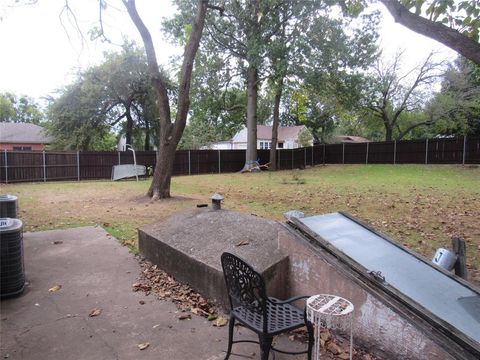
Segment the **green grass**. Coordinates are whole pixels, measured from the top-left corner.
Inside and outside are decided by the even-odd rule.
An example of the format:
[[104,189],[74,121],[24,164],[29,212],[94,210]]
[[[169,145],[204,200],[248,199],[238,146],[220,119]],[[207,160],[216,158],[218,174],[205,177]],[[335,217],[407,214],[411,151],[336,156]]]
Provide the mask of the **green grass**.
[[176,211],[193,207],[199,203],[209,203],[211,194],[218,192],[225,196],[223,208],[249,213],[282,221],[284,212],[295,208],[309,215],[339,211],[346,211],[427,257],[431,257],[438,246],[450,247],[450,237],[457,234],[466,240],[469,266],[476,280],[480,281],[480,194],[480,167],[406,165],[328,165],[302,170],[271,172],[267,171],[253,174],[220,174],[176,177],[172,179],[172,200],[152,202],[144,196],[149,186],[149,181],[131,181],[115,182],[105,181],[22,184],[2,186],[2,192],[19,195],[21,215],[27,230],[38,230],[71,227],[83,225],[99,225],[134,250],[139,226],[158,221]]

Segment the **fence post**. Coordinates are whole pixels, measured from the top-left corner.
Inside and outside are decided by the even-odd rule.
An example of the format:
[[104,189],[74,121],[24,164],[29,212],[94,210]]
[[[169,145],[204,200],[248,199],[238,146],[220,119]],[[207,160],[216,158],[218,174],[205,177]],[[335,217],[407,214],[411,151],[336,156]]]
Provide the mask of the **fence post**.
[[306,168],[306,161],[307,163],[306,156],[306,147],[304,147],[304,168]]
[[77,155],[76,153],[77,157],[77,181],[80,181],[80,157],[78,149],[77,151]]
[[369,149],[369,142],[367,142],[366,145],[366,165],[368,165],[368,161]]
[[341,144],[343,145],[342,148],[342,164],[345,164],[345,143]]
[[464,137],[463,150],[462,161],[462,165],[465,165],[466,155],[466,150],[467,138],[465,134]]
[[325,147],[326,146],[324,142],[323,147],[323,165],[325,165],[326,161],[325,156],[326,158],[326,154]]
[[281,164],[280,159],[280,155],[282,150],[280,149],[278,149],[277,164],[277,170],[280,170],[280,166]]
[[191,150],[188,150],[188,172],[190,176],[191,174]]
[[294,168],[294,150],[292,146],[291,157],[292,155],[291,166],[292,171]]
[[396,162],[396,140],[394,140],[394,151],[393,158],[394,156],[393,163],[395,166]]
[[120,151],[117,151],[118,157],[118,165],[121,165],[121,156]]
[[220,149],[218,149],[218,173],[221,173],[221,158]]
[[312,150],[312,157],[311,155],[312,162],[311,160],[312,164],[312,168],[314,165],[314,148],[313,143],[311,148]]
[[7,149],[4,149],[5,171],[5,180],[7,184],[8,182],[8,158]]
[[45,151],[43,151],[43,174],[44,182],[46,182],[46,158]]
[[454,271],[456,275],[464,279],[467,279],[467,270],[466,261],[467,257],[466,252],[466,246],[465,241],[455,236],[452,239],[452,247],[453,251],[457,256],[457,260],[454,266]]
[[426,140],[425,155],[425,164],[428,164],[428,137]]

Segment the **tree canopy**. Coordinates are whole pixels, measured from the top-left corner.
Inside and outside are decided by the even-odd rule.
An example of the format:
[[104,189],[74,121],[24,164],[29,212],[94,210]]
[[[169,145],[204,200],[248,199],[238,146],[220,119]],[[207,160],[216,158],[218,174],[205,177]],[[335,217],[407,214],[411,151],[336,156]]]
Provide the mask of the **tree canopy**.
[[433,134],[450,135],[480,135],[480,66],[460,57],[451,65],[442,78],[442,84],[441,91],[437,93],[428,105],[426,109],[426,117],[436,124],[433,129]]
[[52,101],[49,107],[49,115],[50,121],[49,132],[56,140],[55,145],[60,148],[89,150],[114,146],[111,140],[106,143],[99,139],[111,139],[114,132],[125,135],[127,143],[133,145],[135,129],[137,134],[137,144],[146,149],[150,148],[151,138],[156,136],[157,127],[153,120],[158,116],[154,106],[153,91],[148,77],[146,60],[141,49],[130,43],[125,43],[121,52],[105,53],[105,61],[99,65],[94,66],[79,74],[75,82],[60,91],[60,96]]
[[44,120],[44,115],[39,105],[31,98],[25,95],[18,95],[8,92],[0,93],[0,122],[28,123],[39,124]]

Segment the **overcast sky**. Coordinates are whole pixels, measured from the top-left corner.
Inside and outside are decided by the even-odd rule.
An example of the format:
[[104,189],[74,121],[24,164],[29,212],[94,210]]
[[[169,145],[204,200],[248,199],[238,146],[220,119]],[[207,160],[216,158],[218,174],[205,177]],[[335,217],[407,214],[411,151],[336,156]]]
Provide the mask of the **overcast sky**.
[[[88,30],[98,24],[98,0],[70,0],[72,9],[87,41],[82,42],[72,23],[72,18],[64,14],[60,16],[64,0],[39,0],[35,5],[13,5],[15,0],[0,0],[0,92],[10,91],[19,94],[23,94],[37,98],[51,94],[57,89],[71,82],[76,70],[99,62],[102,58],[102,52],[108,49],[119,49],[114,45],[109,45],[99,42],[88,41]],[[386,54],[393,54],[399,49],[405,49],[404,59],[409,65],[419,63],[432,50],[439,52],[442,58],[453,60],[457,54],[444,46],[394,23],[393,19],[386,11],[382,11],[381,36],[381,46]],[[175,53],[181,53],[181,49],[177,49],[166,43],[160,31],[160,24],[163,17],[171,15],[175,10],[168,0],[153,1],[149,0],[137,0],[138,11],[149,28],[155,41],[157,54],[160,63],[167,64],[169,55]],[[122,43],[122,35],[141,43],[141,39],[123,7],[120,0],[111,0],[104,19],[106,33],[113,42],[118,44]]]

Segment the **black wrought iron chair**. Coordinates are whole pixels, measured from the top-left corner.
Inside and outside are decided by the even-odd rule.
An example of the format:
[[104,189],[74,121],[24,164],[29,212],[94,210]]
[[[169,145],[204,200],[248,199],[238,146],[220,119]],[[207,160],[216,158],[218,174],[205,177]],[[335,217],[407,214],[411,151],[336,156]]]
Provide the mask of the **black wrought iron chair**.
[[[306,298],[309,296],[299,296],[283,301],[267,296],[263,277],[242,259],[232,254],[226,252],[221,255],[221,261],[228,294],[231,306],[229,328],[229,339],[226,360],[230,357],[233,344],[243,342],[259,343],[261,351],[261,360],[268,360],[270,350],[282,353],[294,355],[307,353],[310,360],[314,341],[313,326],[306,318],[306,313],[291,304],[297,300]],[[308,336],[308,350],[299,352],[289,352],[272,347],[273,336],[299,328],[307,326]],[[233,336],[235,320],[259,335],[259,342],[248,340],[241,340],[233,341]]]

